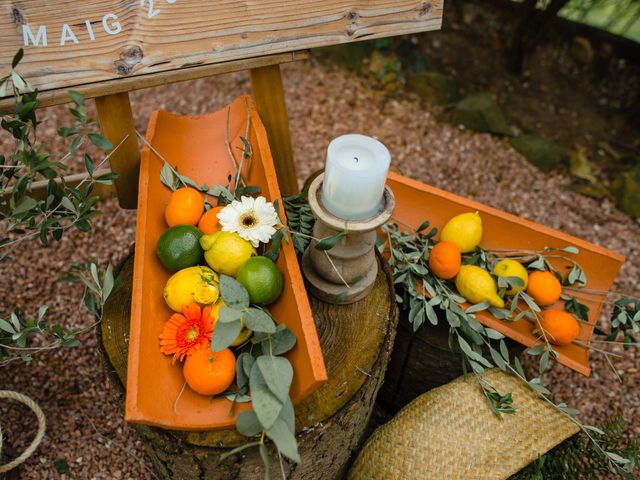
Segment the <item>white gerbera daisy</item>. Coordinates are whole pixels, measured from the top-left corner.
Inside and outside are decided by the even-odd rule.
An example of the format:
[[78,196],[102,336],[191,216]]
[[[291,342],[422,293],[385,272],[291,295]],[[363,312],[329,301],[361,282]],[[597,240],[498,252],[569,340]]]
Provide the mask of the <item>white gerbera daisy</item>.
[[235,200],[220,211],[217,216],[222,227],[222,231],[236,232],[244,239],[251,242],[254,247],[258,247],[259,242],[268,243],[273,235],[277,230],[273,227],[279,223],[277,214],[272,203],[267,202],[265,198],[261,196],[256,198],[246,196],[242,196],[240,201]]

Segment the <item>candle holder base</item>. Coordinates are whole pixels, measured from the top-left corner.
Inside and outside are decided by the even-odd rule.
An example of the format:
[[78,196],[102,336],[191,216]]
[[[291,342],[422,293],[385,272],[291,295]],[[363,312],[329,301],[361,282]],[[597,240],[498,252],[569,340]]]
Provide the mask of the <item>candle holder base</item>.
[[[309,292],[315,297],[325,302],[345,304],[353,303],[367,296],[374,284],[378,270],[378,263],[375,257],[376,230],[389,219],[395,205],[393,192],[386,186],[380,208],[372,217],[362,220],[346,220],[335,217],[322,205],[322,184],[325,174],[320,174],[311,184],[308,191],[308,200],[311,208],[317,219],[313,229],[313,239],[302,257],[302,271],[306,279]],[[328,238],[339,234],[343,235],[330,250],[320,250],[316,248],[319,239]]]
[[326,280],[317,273],[313,265],[309,249],[307,249],[303,255],[301,265],[304,276],[307,283],[307,289],[311,295],[320,300],[329,303],[334,303],[347,304],[354,303],[366,297],[372,289],[378,272],[378,266],[376,261],[373,268],[369,269],[365,277],[356,283],[348,287],[343,284],[337,284]]

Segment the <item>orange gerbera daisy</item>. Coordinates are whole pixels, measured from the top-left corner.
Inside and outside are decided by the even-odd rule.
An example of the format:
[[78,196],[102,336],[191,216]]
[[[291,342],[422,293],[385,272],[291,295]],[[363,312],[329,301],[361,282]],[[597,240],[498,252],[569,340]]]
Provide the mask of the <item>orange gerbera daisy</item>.
[[200,348],[208,346],[211,340],[214,326],[214,320],[210,315],[211,307],[207,306],[203,310],[197,303],[182,306],[182,314],[178,313],[173,314],[165,323],[160,337],[161,353],[168,355],[173,355],[173,363],[177,360],[182,360]]

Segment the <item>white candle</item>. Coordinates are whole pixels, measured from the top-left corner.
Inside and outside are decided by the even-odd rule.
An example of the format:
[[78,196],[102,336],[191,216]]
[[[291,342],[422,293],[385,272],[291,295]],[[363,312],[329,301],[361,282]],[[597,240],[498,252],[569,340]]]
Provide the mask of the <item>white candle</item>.
[[373,138],[357,134],[348,134],[336,138],[329,144],[324,174],[322,203],[325,208],[336,217],[347,220],[361,220],[373,216],[381,206],[383,194],[391,158],[389,151],[382,143]]

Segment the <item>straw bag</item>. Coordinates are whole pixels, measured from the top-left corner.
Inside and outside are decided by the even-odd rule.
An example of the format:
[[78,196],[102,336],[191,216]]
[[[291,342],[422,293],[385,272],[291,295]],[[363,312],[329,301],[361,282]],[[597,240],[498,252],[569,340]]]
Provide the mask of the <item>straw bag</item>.
[[490,369],[482,376],[502,394],[511,392],[517,413],[496,415],[488,408],[486,398],[472,374],[466,380],[462,377],[420,396],[405,407],[390,421],[376,430],[360,453],[349,473],[349,480],[405,480],[504,479],[515,473],[579,430],[575,424],[539,397],[520,380],[497,369]]

